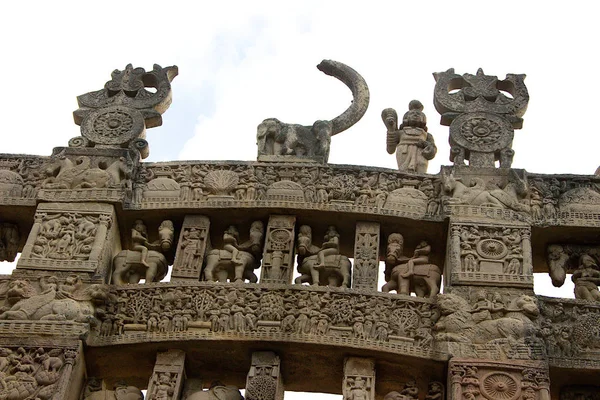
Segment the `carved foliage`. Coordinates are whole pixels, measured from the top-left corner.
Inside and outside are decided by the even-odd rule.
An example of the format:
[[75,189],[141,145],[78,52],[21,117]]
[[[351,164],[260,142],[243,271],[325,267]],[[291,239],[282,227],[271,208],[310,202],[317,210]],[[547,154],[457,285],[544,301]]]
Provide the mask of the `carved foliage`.
[[280,370],[280,359],[274,352],[254,352],[252,355],[252,363],[247,378],[245,390],[246,400],[283,400],[283,383]]

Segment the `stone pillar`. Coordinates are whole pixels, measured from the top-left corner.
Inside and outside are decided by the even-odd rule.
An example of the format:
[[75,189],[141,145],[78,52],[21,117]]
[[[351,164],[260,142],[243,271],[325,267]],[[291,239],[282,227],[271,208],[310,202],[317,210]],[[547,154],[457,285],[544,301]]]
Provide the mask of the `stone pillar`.
[[521,229],[522,240],[523,262],[522,267],[522,271],[523,275],[529,276],[533,276],[532,252],[531,235],[531,229]]
[[378,283],[379,263],[380,223],[371,222],[357,222],[356,227],[354,253],[354,262],[352,284],[353,289],[364,289],[376,291]]
[[200,215],[186,215],[183,224],[177,248],[172,271],[171,282],[193,281],[195,282],[199,281],[204,258],[207,246],[210,240],[209,236],[210,222],[208,217]]
[[116,216],[113,205],[100,203],[40,203],[36,211],[35,222],[23,251],[22,255],[17,264],[17,269],[31,269],[53,271],[101,273],[106,274],[110,269],[113,254],[119,247],[118,231],[116,222]]
[[268,223],[264,248],[263,255],[260,283],[269,283],[290,284],[293,275],[295,227],[296,216],[271,215]]
[[268,352],[254,352],[252,355],[252,363],[247,378],[245,392],[246,400],[283,400],[284,396],[284,387],[280,369],[280,358],[276,353],[267,351]]
[[185,375],[185,352],[178,350],[167,350],[169,351],[157,353],[157,357],[152,376],[149,382],[147,391],[146,400],[178,400],[182,392]]
[[367,400],[375,400],[375,360],[371,358],[349,357],[345,359],[344,366],[344,377],[342,390],[343,396],[343,400],[351,400],[355,398],[359,398]]

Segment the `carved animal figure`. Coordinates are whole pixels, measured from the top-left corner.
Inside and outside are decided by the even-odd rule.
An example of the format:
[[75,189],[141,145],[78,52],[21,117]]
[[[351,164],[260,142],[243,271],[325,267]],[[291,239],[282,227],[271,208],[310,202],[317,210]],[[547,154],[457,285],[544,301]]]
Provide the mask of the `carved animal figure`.
[[352,265],[349,259],[343,255],[338,254],[334,255],[329,255],[325,256],[325,264],[321,267],[317,255],[313,255],[305,258],[298,266],[297,270],[302,275],[295,279],[295,284],[300,284],[308,282],[312,285],[334,286],[345,287],[350,287],[351,283],[351,271]]
[[162,253],[149,249],[146,261],[147,266],[141,262],[141,252],[129,250],[122,250],[113,258],[113,266],[112,283],[117,285],[132,284],[139,283],[141,279],[145,279],[146,283],[158,282],[164,278],[168,271],[168,262],[166,258]]
[[316,67],[321,71],[342,81],[349,87],[353,95],[353,102],[344,113],[330,121],[318,120],[311,126],[305,126],[297,124],[286,124],[274,118],[265,119],[257,128],[257,134],[258,156],[265,155],[272,155],[319,156],[323,157],[324,163],[328,159],[331,137],[351,127],[362,118],[368,107],[370,94],[365,81],[356,71],[344,64],[330,60],[324,60]]
[[243,282],[247,280],[251,283],[255,283],[259,280],[253,271],[260,267],[260,259],[262,252],[262,248],[264,232],[264,224],[260,221],[254,221],[251,226],[249,236],[249,240],[241,244],[237,245],[237,231],[234,227],[230,227],[224,234],[224,249],[215,249],[208,251],[205,258],[206,262],[203,272],[204,280],[211,282],[217,281],[226,282],[227,280],[235,282]]
[[390,279],[382,288],[382,292],[388,292],[392,290],[396,290],[398,294],[409,295],[414,292],[417,297],[432,297],[439,293],[442,273],[439,267],[433,264],[414,265],[413,274],[409,274],[409,270],[408,263],[403,263],[394,267],[391,272]]
[[234,386],[230,385],[226,386],[219,382],[214,382],[208,391],[199,391],[191,394],[187,396],[186,400],[244,400],[238,388]]
[[515,183],[511,182],[506,185],[504,189],[497,189],[487,190],[484,181],[480,178],[471,178],[472,184],[468,186],[461,182],[459,178],[455,178],[452,172],[449,174],[443,171],[441,175],[443,192],[451,196],[448,203],[455,204],[467,204],[477,206],[504,208],[527,212],[529,211],[529,206],[519,202],[518,198],[527,192],[523,182]]
[[[46,172],[50,177],[43,182],[42,187],[49,189],[71,189],[94,188],[103,188],[107,187],[112,183],[111,174],[105,170],[96,167],[92,169],[90,158],[86,156],[77,157],[74,162],[64,156],[60,156],[51,164],[47,167]],[[116,167],[111,166],[111,171]],[[115,161],[115,163],[120,163],[120,161]]]
[[82,322],[88,322],[92,316],[94,310],[92,304],[86,301],[78,301],[72,298],[66,297],[66,293],[58,289],[58,286],[53,278],[48,278],[45,290],[38,295],[29,282],[20,280],[11,282],[7,294],[7,298],[13,306],[8,310],[0,314],[0,319],[13,320],[62,320]]
[[434,329],[437,333],[435,340],[455,342],[471,342],[477,344],[484,344],[496,340],[508,340],[514,342],[522,342],[525,337],[532,336],[537,329],[532,321],[539,315],[539,309],[534,298],[524,295],[514,298],[506,309],[504,317],[493,319],[488,319],[477,322],[474,320],[470,304],[464,299],[456,295],[448,294],[438,295],[438,306],[442,315],[439,321],[435,324]]

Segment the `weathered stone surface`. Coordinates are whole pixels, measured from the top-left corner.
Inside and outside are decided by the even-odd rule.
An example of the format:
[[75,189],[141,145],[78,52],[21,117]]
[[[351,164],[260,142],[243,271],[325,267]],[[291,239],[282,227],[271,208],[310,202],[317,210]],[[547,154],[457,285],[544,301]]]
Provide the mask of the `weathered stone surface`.
[[353,288],[358,289],[364,289],[377,290],[377,284],[379,269],[379,254],[380,232],[380,226],[378,223],[366,222],[358,222],[356,226],[353,275]]
[[246,383],[245,392],[246,400],[283,400],[284,396],[284,390],[280,366],[280,358],[274,352],[254,352],[252,355],[252,362]]
[[344,365],[343,399],[346,400],[375,400],[375,360],[367,358],[350,357],[345,360]]
[[206,250],[210,244],[209,230],[210,226],[210,220],[207,216],[186,215],[180,236],[171,277],[171,281],[199,281],[200,275],[205,257]]
[[157,353],[156,360],[153,373],[148,385],[146,400],[175,400],[179,399],[182,392],[183,384],[185,380],[185,353],[180,350],[167,350],[169,351]]

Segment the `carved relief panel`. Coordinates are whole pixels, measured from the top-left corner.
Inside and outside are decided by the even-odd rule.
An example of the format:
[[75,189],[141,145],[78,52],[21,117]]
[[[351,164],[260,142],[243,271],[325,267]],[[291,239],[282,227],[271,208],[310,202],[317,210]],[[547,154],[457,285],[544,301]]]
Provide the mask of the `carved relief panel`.
[[254,352],[252,355],[252,363],[247,378],[245,390],[246,400],[283,400],[284,396],[284,388],[280,368],[280,359],[278,355],[273,352]]
[[540,362],[524,362],[507,364],[469,359],[452,359],[449,364],[448,383],[448,400],[550,400],[550,393],[548,371],[547,366]]
[[533,287],[533,272],[531,250],[531,231],[529,227],[521,226],[452,223],[449,231],[450,239],[446,272],[450,274],[450,285],[468,284],[483,285],[529,287]]
[[342,390],[343,392],[343,400],[375,400],[375,360],[370,358],[348,357],[344,363],[344,377]]
[[210,237],[209,235],[210,221],[208,217],[196,215],[187,215],[184,220],[176,252],[175,260],[173,266],[171,281],[197,281],[199,280],[207,246],[209,246]]
[[105,276],[108,272],[113,251],[119,245],[113,205],[94,203],[41,203],[36,211],[34,223],[16,268],[69,271],[78,271],[95,273]]
[[179,399],[182,392],[183,385],[185,378],[185,352],[178,350],[167,350],[169,351],[157,353],[157,357],[153,373],[148,385],[146,400],[175,400]]
[[0,372],[1,376],[0,393],[0,398],[7,399],[48,399],[52,398],[73,400],[78,399],[83,379],[78,372],[82,370],[78,368],[74,371],[74,365],[82,361],[79,357],[80,349],[79,344],[68,346],[52,345],[48,343],[37,343],[33,346],[20,346],[12,345],[0,347]]
[[353,288],[358,289],[366,289],[377,290],[377,283],[379,268],[379,255],[380,227],[380,223],[364,222],[358,222],[356,226],[354,254],[353,280]]
[[265,246],[264,248],[260,283],[273,283],[290,284],[293,272],[294,252],[295,224],[296,216],[282,216],[272,215],[269,219],[266,235]]

